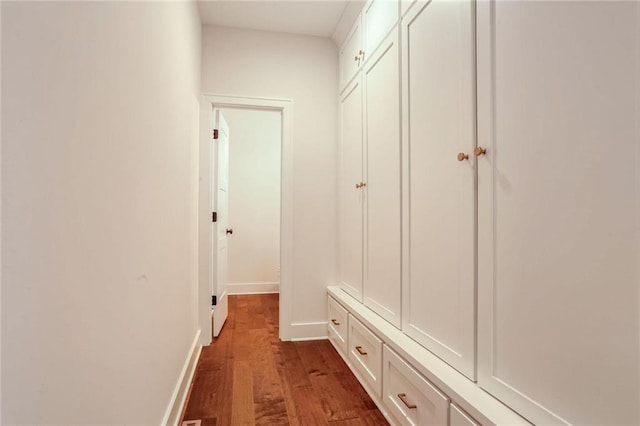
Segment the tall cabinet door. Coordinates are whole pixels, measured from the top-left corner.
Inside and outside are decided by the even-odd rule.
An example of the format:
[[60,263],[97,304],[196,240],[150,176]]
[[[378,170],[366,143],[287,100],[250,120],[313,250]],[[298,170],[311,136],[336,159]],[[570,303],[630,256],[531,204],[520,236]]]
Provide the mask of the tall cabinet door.
[[358,77],[348,86],[341,99],[341,145],[340,204],[340,238],[341,284],[343,289],[362,302],[363,272],[363,206],[365,193],[362,188],[363,174],[363,138],[362,115],[362,86]]
[[394,30],[383,42],[367,61],[362,72],[364,85],[366,160],[366,184],[364,188],[367,195],[365,222],[365,272],[364,301],[365,305],[394,325],[400,328],[401,290],[401,195],[400,82],[398,32]]
[[638,256],[639,178],[640,117],[637,106],[640,78],[637,45],[640,29],[640,4],[636,2],[496,2],[478,2],[478,145],[487,151],[478,159],[478,235],[479,385],[534,423],[607,424],[640,424],[640,344]]
[[403,66],[403,132],[405,161],[409,166],[405,174],[404,206],[405,218],[405,251],[403,305],[403,331],[471,379],[475,379],[475,198],[476,172],[473,151],[475,144],[475,13],[473,2],[435,0],[415,5],[402,20]]

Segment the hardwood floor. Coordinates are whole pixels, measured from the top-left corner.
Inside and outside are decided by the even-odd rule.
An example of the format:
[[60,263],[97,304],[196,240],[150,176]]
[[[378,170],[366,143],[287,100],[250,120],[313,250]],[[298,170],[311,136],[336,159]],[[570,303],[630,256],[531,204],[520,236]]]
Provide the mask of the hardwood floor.
[[278,294],[261,295],[229,296],[229,316],[220,336],[209,346],[203,349],[197,368],[183,420],[201,420],[201,426],[222,425],[330,425],[334,426],[381,425],[388,424],[373,402],[328,340],[301,342],[281,342],[278,338]]

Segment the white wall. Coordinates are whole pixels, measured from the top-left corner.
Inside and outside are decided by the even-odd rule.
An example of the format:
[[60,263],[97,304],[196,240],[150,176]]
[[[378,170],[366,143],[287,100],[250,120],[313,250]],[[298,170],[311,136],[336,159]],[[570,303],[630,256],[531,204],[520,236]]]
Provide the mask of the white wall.
[[300,333],[320,332],[327,329],[321,323],[326,321],[326,285],[337,283],[337,210],[335,206],[337,195],[337,51],[335,45],[330,39],[286,34],[205,26],[203,30],[202,59],[202,91],[211,94],[293,99],[293,105],[294,173],[293,228],[293,323],[319,323],[310,327],[299,326]]
[[233,284],[256,284],[249,288],[267,290],[275,287],[273,283],[279,283],[278,269],[280,264],[280,197],[281,113],[276,111],[237,109],[222,109],[223,114],[230,128],[229,195],[229,226],[234,230],[229,239],[228,281],[236,291],[242,291],[242,287]]
[[196,297],[197,181],[198,99],[200,76],[200,25],[196,3],[73,2],[2,3],[2,389],[2,424],[160,424],[198,328]]

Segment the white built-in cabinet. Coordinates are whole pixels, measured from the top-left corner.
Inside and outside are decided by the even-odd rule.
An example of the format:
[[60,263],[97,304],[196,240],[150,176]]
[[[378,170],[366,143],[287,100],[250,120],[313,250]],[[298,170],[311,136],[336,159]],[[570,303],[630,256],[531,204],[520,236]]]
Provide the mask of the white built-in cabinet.
[[[355,79],[346,87],[341,97],[341,161],[340,194],[342,202],[340,207],[341,281],[345,290],[397,327],[401,327],[401,289],[397,284],[401,279],[401,175],[399,34],[397,29],[390,33],[368,57]],[[379,2],[386,5],[391,2]]]
[[[535,424],[640,424],[640,48],[640,2],[548,2],[369,0],[341,48],[341,119],[340,232],[341,288],[358,302],[329,291],[359,323],[358,336],[365,336],[362,325],[383,343],[382,377],[376,376],[374,397],[393,423],[414,424],[417,415],[438,419],[436,424],[500,424],[503,417],[483,399],[487,395]],[[355,363],[356,355],[348,337],[340,343]]]
[[368,60],[368,55],[372,55],[374,51],[381,43],[398,22],[399,16],[398,0],[369,0],[365,5],[362,12],[363,42],[363,56]]
[[366,173],[365,186],[360,189],[366,193],[364,245],[364,304],[397,327],[401,327],[401,289],[397,284],[401,279],[401,154],[400,127],[400,98],[399,93],[400,81],[398,32],[394,31],[385,39],[366,62],[362,71],[364,94],[364,139],[366,143],[365,167]]
[[478,2],[478,143],[487,153],[478,159],[478,385],[535,423],[559,423],[613,425],[640,424],[639,218],[640,82],[640,2],[500,2]]
[[427,3],[417,3],[402,20],[403,130],[403,151],[405,155],[404,216],[404,231],[403,330],[472,380],[475,379],[475,286],[476,158],[473,151],[476,146],[475,48],[474,7],[473,2],[434,1]]
[[362,49],[362,30],[360,18],[359,18],[348,34],[339,51],[339,61],[340,65],[339,69],[340,77],[340,84],[342,88],[351,81],[356,75],[363,60],[364,51]]
[[362,190],[364,182],[363,169],[363,146],[362,85],[360,79],[356,79],[352,84],[347,87],[341,98],[340,109],[341,127],[340,125],[341,154],[340,167],[341,171],[340,180],[340,220],[339,224],[340,236],[341,286],[362,303],[363,281],[363,237],[364,233],[363,224],[365,196],[366,192]]
[[365,4],[362,11],[341,45],[339,49],[340,66],[339,71],[340,88],[344,89],[353,79],[369,57],[390,32],[395,29],[399,16],[399,9],[398,0],[368,0]]

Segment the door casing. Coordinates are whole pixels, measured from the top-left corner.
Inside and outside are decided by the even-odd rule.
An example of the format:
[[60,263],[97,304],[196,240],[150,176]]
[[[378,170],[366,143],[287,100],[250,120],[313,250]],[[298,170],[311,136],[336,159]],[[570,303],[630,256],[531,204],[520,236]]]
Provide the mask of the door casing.
[[211,198],[212,167],[211,162],[214,124],[213,109],[227,108],[274,111],[281,112],[282,127],[281,138],[281,194],[280,217],[280,282],[279,305],[279,339],[287,342],[292,338],[293,249],[293,128],[292,123],[293,101],[285,99],[261,98],[208,94],[203,94],[200,104],[200,129],[199,164],[198,249],[199,253],[198,282],[198,315],[201,332],[201,345],[211,344],[212,329],[211,318],[211,283],[216,279],[213,266],[216,262],[216,251],[213,250],[211,226],[212,221]]

